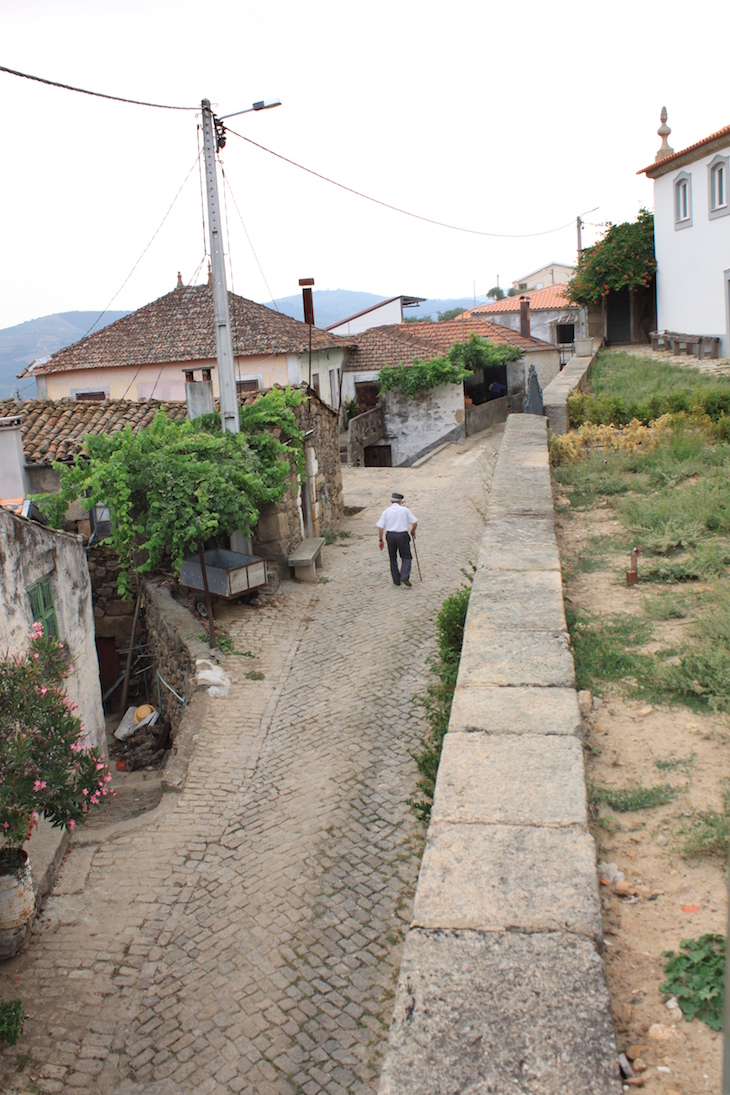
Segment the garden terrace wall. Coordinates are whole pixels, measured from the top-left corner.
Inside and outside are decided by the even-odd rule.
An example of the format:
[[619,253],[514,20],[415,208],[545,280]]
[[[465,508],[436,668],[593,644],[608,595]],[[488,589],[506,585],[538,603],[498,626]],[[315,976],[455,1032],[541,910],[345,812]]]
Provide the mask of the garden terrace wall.
[[561,435],[567,433],[570,425],[568,407],[568,399],[573,390],[585,390],[588,371],[596,355],[585,357],[573,356],[564,368],[552,382],[546,386],[543,392],[543,404],[549,427],[555,434]]
[[530,1095],[617,1095],[621,1090],[611,1013],[600,949],[602,944],[594,843],[588,831],[580,720],[563,605],[561,571],[555,534],[545,418],[532,415],[509,416],[492,482],[487,521],[469,603],[461,660],[448,732],[445,738],[410,930],[406,939],[379,1095],[441,1095],[449,1090]]

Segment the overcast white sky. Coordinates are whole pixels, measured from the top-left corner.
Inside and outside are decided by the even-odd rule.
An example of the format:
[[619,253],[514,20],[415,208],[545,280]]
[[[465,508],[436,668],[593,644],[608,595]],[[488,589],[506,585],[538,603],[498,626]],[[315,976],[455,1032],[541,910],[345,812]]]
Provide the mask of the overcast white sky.
[[[575,261],[575,214],[599,206],[587,222],[632,220],[642,203],[652,207],[652,185],[635,171],[654,160],[660,107],[666,103],[676,151],[729,123],[727,48],[730,4],[709,0],[691,10],[674,0],[508,2],[465,0],[451,4],[329,0],[218,0],[0,0],[0,65],[111,94],[195,107],[206,96],[225,114],[261,98],[280,97],[282,108],[233,120],[230,125],[280,153],[376,197],[437,220],[496,233],[535,233],[569,224],[562,232],[525,239],[489,239],[436,228],[372,205],[288,166],[231,136],[222,157],[226,171],[272,295],[298,293],[298,277],[314,276],[317,288],[438,297],[483,294],[499,279],[502,285],[549,261]],[[0,328],[60,310],[105,308],[127,277],[196,159],[196,115],[112,103],[28,82],[0,72],[5,136],[0,182],[2,271]],[[134,309],[174,288],[178,268],[187,283],[204,255],[200,188],[196,168],[156,240],[111,307]],[[261,302],[271,298],[234,208],[228,207],[234,291]],[[583,242],[592,242],[598,229],[587,226]]]

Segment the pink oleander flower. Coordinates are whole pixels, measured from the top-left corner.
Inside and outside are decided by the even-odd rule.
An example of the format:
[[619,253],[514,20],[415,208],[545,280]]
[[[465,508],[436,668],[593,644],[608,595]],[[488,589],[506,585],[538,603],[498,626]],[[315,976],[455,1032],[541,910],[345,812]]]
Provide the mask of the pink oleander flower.
[[106,767],[105,766],[104,762],[101,761],[96,764],[96,770],[98,771],[102,770]]
[[45,780],[37,779],[34,784],[33,789],[35,793],[41,790],[46,788],[47,784]]
[[68,827],[70,830],[74,830],[76,826],[76,823],[74,819],[70,819],[68,823]]
[[87,788],[83,788],[82,790],[82,794],[85,796],[89,795],[88,794],[88,790]]

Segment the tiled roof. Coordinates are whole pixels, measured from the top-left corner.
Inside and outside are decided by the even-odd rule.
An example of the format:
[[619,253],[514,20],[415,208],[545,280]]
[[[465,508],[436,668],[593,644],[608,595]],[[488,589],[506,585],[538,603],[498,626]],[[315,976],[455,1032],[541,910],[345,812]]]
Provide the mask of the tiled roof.
[[460,317],[452,321],[433,323],[407,323],[377,327],[350,337],[356,348],[350,352],[346,367],[350,371],[370,371],[402,363],[409,364],[415,359],[428,360],[436,354],[445,354],[455,341],[465,341],[472,330],[481,337],[495,342],[519,347],[522,351],[555,349],[551,345],[541,340],[524,337],[518,333],[480,318],[467,317],[463,322]]
[[135,432],[150,424],[157,410],[163,408],[170,419],[178,420],[187,418],[187,408],[185,402],[170,402],[152,401],[145,403],[126,401],[87,402],[65,399],[57,401],[29,400],[22,402],[11,400],[0,401],[0,416],[20,416],[22,439],[27,463],[50,465],[55,460],[70,460],[80,451],[86,434],[112,434],[130,424]]
[[[505,327],[478,317],[458,317],[451,321],[419,324],[418,340],[428,342],[432,352],[445,353],[455,341],[466,341],[472,331],[482,338],[498,343],[507,344],[519,347],[522,351],[555,350],[549,343],[530,337],[526,337]],[[398,330],[408,329],[411,325],[396,325]]]
[[671,164],[675,163],[683,157],[695,152],[716,141],[720,141],[724,138],[730,139],[730,124],[717,131],[707,137],[684,149],[651,164],[644,168],[639,170],[637,174],[645,173],[652,178],[652,171],[661,174],[665,173],[662,169]]
[[430,343],[417,336],[423,324],[386,325],[369,329],[350,337],[356,348],[351,351],[346,367],[351,370],[378,370],[386,365],[394,366],[403,363],[411,363],[413,359],[428,360],[433,356],[433,349]]
[[[34,376],[80,369],[207,360],[216,359],[216,343],[211,285],[179,287],[166,295],[54,354],[47,361],[34,363],[21,375]],[[302,322],[229,292],[229,302],[234,354],[238,356],[279,353],[303,353],[309,349],[309,327]],[[347,348],[349,341],[313,327],[312,332],[312,349]]]
[[516,295],[472,308],[468,314],[474,317],[482,316],[487,317],[491,314],[499,313],[520,312],[520,296],[530,297],[530,311],[547,310],[561,310],[567,307],[577,307],[568,300],[565,292],[566,284],[554,284],[535,290],[526,290]]

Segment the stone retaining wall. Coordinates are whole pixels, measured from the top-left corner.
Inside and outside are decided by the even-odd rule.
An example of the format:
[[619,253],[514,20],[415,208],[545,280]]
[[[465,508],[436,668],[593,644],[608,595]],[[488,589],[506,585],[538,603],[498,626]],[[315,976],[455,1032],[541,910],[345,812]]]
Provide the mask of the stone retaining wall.
[[596,354],[589,357],[572,357],[561,372],[546,386],[543,392],[544,413],[548,420],[549,428],[556,434],[566,434],[569,428],[568,397],[574,389],[584,390],[587,374]]
[[555,535],[545,418],[531,415],[509,416],[490,492],[489,512],[470,601],[454,703],[442,755],[411,925],[406,941],[379,1095],[441,1095],[446,1091],[530,1095],[615,1095],[622,1089],[601,951],[601,926],[594,843],[588,831],[580,720],[563,606],[560,562]]
[[[201,659],[214,663],[223,663],[226,657],[218,651],[212,651],[207,643],[199,637],[208,626],[173,598],[165,581],[148,577],[143,580],[145,612],[149,646],[156,659],[156,667],[163,678],[186,701],[185,705],[164,686],[160,683],[161,716],[169,722],[171,729],[171,753],[162,772],[163,790],[181,790],[185,780],[189,760],[194,750],[194,743],[205,714],[206,694],[196,680],[196,660]],[[154,679],[152,701],[158,707],[157,685]]]

